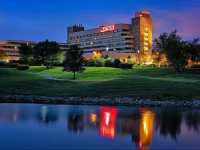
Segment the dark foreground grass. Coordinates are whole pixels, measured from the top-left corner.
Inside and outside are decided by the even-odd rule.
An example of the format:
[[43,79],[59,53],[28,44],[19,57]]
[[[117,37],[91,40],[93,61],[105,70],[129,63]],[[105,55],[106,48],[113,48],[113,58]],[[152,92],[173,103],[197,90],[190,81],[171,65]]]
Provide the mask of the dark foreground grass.
[[33,67],[28,71],[18,71],[14,69],[0,69],[0,95],[27,95],[50,96],[98,96],[102,97],[131,96],[141,98],[164,99],[175,99],[179,100],[188,99],[200,99],[200,75],[188,73],[180,75],[175,74],[173,70],[164,68],[160,69],[156,68],[135,68],[131,70],[124,70],[112,68],[95,68],[91,67],[86,69],[84,73],[80,73],[77,75],[78,79],[77,81],[71,81],[72,74],[63,72],[61,68],[55,68],[47,71],[44,67]]

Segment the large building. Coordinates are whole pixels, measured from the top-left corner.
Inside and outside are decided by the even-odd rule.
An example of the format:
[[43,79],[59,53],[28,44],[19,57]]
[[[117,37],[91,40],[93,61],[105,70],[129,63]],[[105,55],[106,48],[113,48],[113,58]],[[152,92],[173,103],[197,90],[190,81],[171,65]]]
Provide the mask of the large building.
[[[2,54],[5,56],[2,58],[0,58],[0,61],[7,61],[5,62],[14,61],[18,61],[20,59],[20,55],[19,48],[22,44],[30,45],[33,46],[37,44],[37,42],[30,41],[18,40],[4,40],[0,41],[0,54]],[[60,47],[61,50],[64,51],[68,48],[67,47],[66,43],[58,43]]]
[[141,11],[136,13],[134,18],[132,20],[132,25],[134,40],[134,46],[135,50],[143,56],[143,59],[146,59],[146,61],[150,61],[147,59],[151,59],[148,57],[152,55],[153,36],[153,30],[151,14],[149,12],[145,11]]
[[105,55],[106,54],[112,55],[112,57],[117,56],[117,57],[122,56],[122,57],[126,56],[139,57],[133,60],[138,60],[141,64],[141,60],[145,63],[150,61],[152,50],[152,44],[153,34],[152,21],[150,12],[145,11],[141,11],[136,13],[132,20],[131,24],[115,24],[111,25],[101,26],[97,28],[85,30],[85,28],[81,25],[76,25],[68,28],[67,37],[68,37],[67,42],[70,45],[76,44],[80,46],[80,47],[84,52],[87,57],[91,56],[93,54],[97,54],[94,52],[100,52]]
[[113,24],[115,25],[101,26],[97,28],[86,30],[84,30],[84,27],[80,26],[69,27],[68,30],[68,44],[76,44],[80,45],[80,48],[84,50],[85,53],[90,52],[92,52],[96,50],[105,51],[128,51],[133,51],[134,46],[133,43],[133,36],[131,26],[130,24]]
[[1,61],[5,61],[7,62],[11,61],[15,61],[19,60],[20,57],[19,48],[22,44],[33,45],[36,43],[34,42],[29,41],[11,40],[6,40],[4,41],[0,41],[0,53],[3,53],[5,56],[3,60]]

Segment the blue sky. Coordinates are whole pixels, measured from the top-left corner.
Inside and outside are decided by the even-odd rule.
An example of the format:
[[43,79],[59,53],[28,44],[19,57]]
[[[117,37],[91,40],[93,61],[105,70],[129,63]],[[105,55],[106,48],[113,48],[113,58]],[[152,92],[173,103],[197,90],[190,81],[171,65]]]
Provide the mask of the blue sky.
[[88,28],[95,27],[103,24],[120,23],[130,23],[131,19],[135,12],[144,9],[152,12],[154,23],[154,33],[155,37],[164,32],[169,32],[175,29],[178,30],[180,35],[187,39],[191,39],[195,37],[200,37],[200,21],[199,17],[200,11],[200,0],[1,0],[0,5],[0,39],[31,40],[37,41],[46,39],[55,40],[59,42],[65,42],[66,38],[66,27],[75,24],[82,24]]

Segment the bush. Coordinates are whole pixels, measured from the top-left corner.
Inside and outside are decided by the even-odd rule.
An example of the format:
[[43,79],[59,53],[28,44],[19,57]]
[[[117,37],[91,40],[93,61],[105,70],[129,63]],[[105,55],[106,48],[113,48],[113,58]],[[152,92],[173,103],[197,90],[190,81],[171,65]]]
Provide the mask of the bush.
[[29,66],[27,65],[17,65],[16,69],[19,70],[24,71],[29,69]]
[[7,65],[7,63],[2,61],[0,61],[0,67],[6,67]]
[[104,62],[102,61],[98,61],[100,60],[96,61],[95,62],[95,66],[98,67],[103,67],[104,66]]
[[120,67],[121,61],[119,59],[115,59],[113,63],[113,64],[115,68],[119,68]]
[[103,66],[108,67],[114,67],[114,64],[112,60],[108,59],[105,61],[105,65]]
[[10,63],[9,62],[8,67],[12,68],[16,68],[18,64],[16,63]]
[[194,64],[196,65],[192,65],[191,68],[194,69],[200,69],[200,64]]
[[88,61],[84,63],[86,64],[84,64],[85,66],[94,67],[103,67],[104,65],[104,61],[100,60],[95,60],[97,61],[91,60]]
[[85,65],[90,67],[94,67],[96,65],[95,61],[91,60],[90,60],[86,62]]
[[132,69],[133,68],[133,64],[125,64],[123,63],[119,65],[120,68],[125,69]]
[[149,65],[144,65],[147,67],[152,68],[156,68],[156,65],[155,64],[151,64]]

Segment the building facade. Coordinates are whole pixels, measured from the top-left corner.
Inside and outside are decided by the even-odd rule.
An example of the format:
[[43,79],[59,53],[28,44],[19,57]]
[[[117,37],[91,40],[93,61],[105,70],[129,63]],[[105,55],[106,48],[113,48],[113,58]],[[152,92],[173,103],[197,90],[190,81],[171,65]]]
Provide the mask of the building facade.
[[74,31],[72,30],[68,31],[68,39],[67,43],[72,45],[75,44],[80,45],[80,48],[86,53],[90,53],[94,51],[118,51],[129,52],[134,50],[133,37],[131,26],[130,24],[113,24],[115,25],[102,26],[93,29],[85,30],[82,28],[84,30],[78,30]]
[[141,11],[136,13],[132,19],[131,24],[116,24],[104,26],[101,26],[97,28],[85,30],[85,28],[81,25],[76,26],[68,27],[67,36],[68,37],[67,42],[70,45],[78,44],[84,53],[86,57],[89,56],[91,57],[92,53],[96,52],[100,52],[103,54],[109,54],[109,56],[115,56],[119,57],[120,55],[123,57],[126,55],[130,56],[139,57],[134,59],[139,61],[139,63],[143,63],[150,62],[152,51],[153,29],[152,20],[150,12],[145,11]]
[[153,27],[152,18],[150,13],[146,11],[136,12],[134,19],[133,17],[132,21],[132,25],[134,40],[134,45],[135,51],[137,51],[142,57],[140,58],[145,60],[143,61],[151,61],[148,59],[152,59],[149,57],[152,55],[153,35]]
[[29,45],[33,45],[36,43],[34,42],[28,41],[24,41],[10,40],[6,40],[4,41],[0,41],[0,52],[4,54],[5,55],[4,60],[1,61],[5,61],[7,62],[12,61],[18,61],[20,58],[19,47],[23,44]]
[[[18,61],[20,58],[20,54],[19,49],[22,44],[24,44],[29,45],[33,47],[38,43],[36,42],[31,41],[17,40],[2,40],[4,41],[0,41],[0,54],[3,55],[4,55],[4,57],[0,57],[0,61],[4,61],[8,62],[13,61]],[[66,43],[58,43],[60,47],[61,51],[66,51],[68,47]]]

